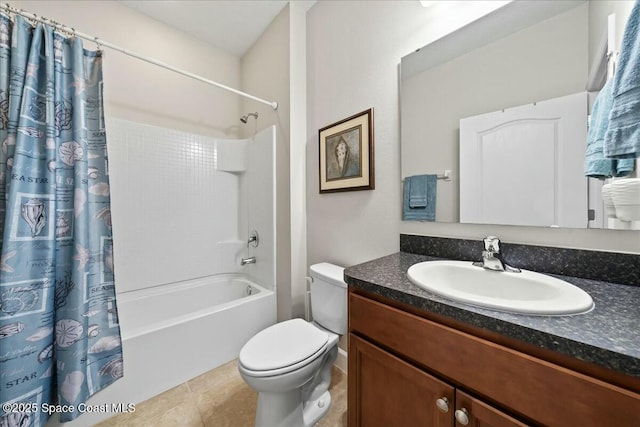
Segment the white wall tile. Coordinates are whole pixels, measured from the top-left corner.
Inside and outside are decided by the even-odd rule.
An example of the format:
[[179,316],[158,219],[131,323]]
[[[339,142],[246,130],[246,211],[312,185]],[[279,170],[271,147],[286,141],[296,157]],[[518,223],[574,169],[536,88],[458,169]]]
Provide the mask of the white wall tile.
[[239,175],[216,170],[214,166],[215,139],[173,130],[111,118],[107,123],[107,135],[109,151],[115,262],[118,280],[118,291],[123,292],[224,272],[225,267],[217,256],[216,242],[238,240],[239,228]]

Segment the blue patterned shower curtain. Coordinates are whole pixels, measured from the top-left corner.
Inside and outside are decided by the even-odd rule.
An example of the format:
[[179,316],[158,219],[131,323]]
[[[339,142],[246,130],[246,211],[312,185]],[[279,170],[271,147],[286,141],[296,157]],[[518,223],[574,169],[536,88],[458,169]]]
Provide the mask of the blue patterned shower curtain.
[[2,404],[0,424],[4,426],[42,426],[50,416],[45,412],[61,413],[61,421],[69,421],[82,413],[86,399],[123,375],[121,343],[115,299],[109,184],[102,98],[101,53],[84,50],[80,39],[64,37],[47,25],[39,24],[35,27],[18,15],[13,22],[6,16],[0,15],[0,222],[2,237],[0,267],[0,400]]

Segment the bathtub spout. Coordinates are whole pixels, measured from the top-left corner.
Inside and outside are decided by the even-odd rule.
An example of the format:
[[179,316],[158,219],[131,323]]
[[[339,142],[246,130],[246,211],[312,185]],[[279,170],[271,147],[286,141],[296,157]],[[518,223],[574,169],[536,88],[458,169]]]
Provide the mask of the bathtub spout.
[[256,258],[254,257],[250,257],[246,258],[242,258],[241,261],[241,265],[243,266],[247,264],[252,264],[256,263]]

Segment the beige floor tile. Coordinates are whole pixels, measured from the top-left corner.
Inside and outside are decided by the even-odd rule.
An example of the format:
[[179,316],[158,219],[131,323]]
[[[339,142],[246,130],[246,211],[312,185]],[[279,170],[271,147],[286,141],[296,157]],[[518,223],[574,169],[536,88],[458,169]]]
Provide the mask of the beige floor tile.
[[138,412],[131,413],[124,413],[116,415],[104,421],[97,424],[96,427],[128,427],[139,426],[146,417]]
[[189,401],[189,389],[188,384],[184,383],[136,405],[136,414],[142,413],[153,416],[161,414],[172,408]]
[[224,388],[212,389],[202,393],[197,393],[196,402],[205,426],[218,427],[248,427],[253,426],[257,401],[257,393],[244,383],[239,374],[235,381],[226,381]]
[[[97,425],[101,427],[169,427],[177,426],[194,427],[253,427],[257,401],[257,394],[242,379],[237,370],[237,361],[232,361],[168,391],[137,405],[135,413],[121,414]],[[330,389],[332,397],[332,403],[328,414],[318,423],[316,427],[341,427],[347,425],[347,375],[338,368],[334,368],[332,374],[332,383]]]
[[153,424],[154,427],[172,427],[176,426],[187,427],[202,427],[203,423],[199,412],[197,406],[194,401],[190,401],[172,408],[163,413]]
[[203,418],[203,425],[206,427],[253,427],[255,419],[255,402],[254,405],[245,408],[231,407],[226,405],[213,407],[208,410],[200,410]]
[[318,427],[338,427],[347,426],[347,374],[338,368],[334,367],[332,373],[332,384],[331,382],[330,390],[332,401],[330,409],[327,415],[320,420],[316,425]]
[[118,416],[104,422],[98,426],[121,427],[173,427],[177,426],[186,427],[202,427],[203,424],[196,406],[194,402],[187,402],[167,409],[161,413],[150,415],[142,413],[127,417]]
[[97,425],[100,427],[115,427],[144,426],[148,420],[157,420],[164,414],[174,408],[183,405],[189,401],[189,389],[186,383],[184,383],[136,405],[136,410],[132,413],[125,413],[117,415]]
[[233,360],[217,368],[207,372],[187,382],[191,391],[197,393],[205,392],[219,389],[220,387],[224,387],[229,383],[237,382],[238,378],[242,381],[237,368],[237,360]]
[[138,427],[143,425],[144,421],[152,418],[142,415],[144,414],[128,413],[124,413],[112,417],[102,422],[97,424],[96,427]]

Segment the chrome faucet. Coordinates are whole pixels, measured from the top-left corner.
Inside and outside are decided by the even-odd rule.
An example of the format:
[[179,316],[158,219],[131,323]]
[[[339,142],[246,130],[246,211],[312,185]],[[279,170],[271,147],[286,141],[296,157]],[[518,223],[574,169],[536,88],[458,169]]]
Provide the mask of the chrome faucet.
[[500,253],[500,240],[494,236],[487,236],[484,240],[484,245],[485,249],[482,253],[483,262],[474,262],[473,265],[496,271],[521,272],[520,268],[511,267],[502,260]]
[[247,264],[254,264],[256,263],[256,259],[254,255],[253,257],[243,258],[241,260],[241,265],[243,266]]

